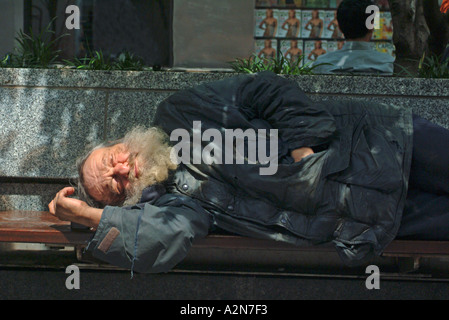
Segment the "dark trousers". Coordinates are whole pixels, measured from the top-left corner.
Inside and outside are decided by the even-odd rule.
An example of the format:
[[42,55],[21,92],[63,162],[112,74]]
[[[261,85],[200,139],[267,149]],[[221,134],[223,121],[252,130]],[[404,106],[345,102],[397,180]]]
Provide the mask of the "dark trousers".
[[449,240],[449,130],[414,115],[413,117],[414,133],[414,140],[412,162],[409,184],[409,190],[401,224],[397,237],[398,239],[433,240]]

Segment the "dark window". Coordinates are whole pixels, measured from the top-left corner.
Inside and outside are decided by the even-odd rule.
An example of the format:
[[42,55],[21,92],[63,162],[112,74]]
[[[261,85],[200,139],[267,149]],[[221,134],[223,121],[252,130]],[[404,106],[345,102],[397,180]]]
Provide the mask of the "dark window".
[[[59,46],[63,51],[63,58],[69,58],[74,56],[83,57],[87,51],[103,51],[106,55],[117,56],[120,52],[127,51],[142,58],[147,65],[153,65],[172,66],[172,22],[173,0],[157,0],[152,1],[144,0],[25,0],[25,28],[27,32],[31,26],[34,32],[39,32],[47,26],[53,17],[58,17],[52,28],[56,35],[67,33],[71,34],[60,42]],[[65,28],[66,7],[71,4],[77,5],[81,12],[81,29],[69,31]]]

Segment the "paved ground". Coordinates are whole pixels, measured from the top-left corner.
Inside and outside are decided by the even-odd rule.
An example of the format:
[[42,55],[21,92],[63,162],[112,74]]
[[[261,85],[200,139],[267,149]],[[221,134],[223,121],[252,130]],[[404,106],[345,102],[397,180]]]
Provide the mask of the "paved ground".
[[0,269],[0,299],[181,299],[228,299],[235,300],[248,299],[252,300],[269,299],[373,299],[449,299],[449,282],[435,281],[425,281],[421,282],[413,281],[386,280],[380,279],[380,290],[366,290],[365,278],[351,279],[342,278],[338,279],[303,277],[241,275],[226,275],[175,273],[153,275],[135,274],[132,280],[129,272],[80,270],[80,290],[68,290],[65,285],[68,274],[63,270],[48,270],[14,269]]

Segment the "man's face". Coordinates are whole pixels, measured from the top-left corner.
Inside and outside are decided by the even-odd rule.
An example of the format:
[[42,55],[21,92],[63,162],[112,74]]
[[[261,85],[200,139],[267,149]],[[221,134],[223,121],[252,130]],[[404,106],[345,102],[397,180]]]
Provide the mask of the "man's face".
[[84,177],[83,186],[86,192],[95,200],[103,205],[134,205],[141,199],[142,191],[147,187],[165,181],[168,177],[170,171],[176,169],[177,165],[172,162],[170,156],[172,148],[165,142],[168,138],[166,134],[156,128],[145,129],[138,126],[126,134],[122,143],[109,147],[101,148],[93,151],[85,161],[80,174]]
[[131,162],[130,154],[125,145],[121,143],[111,147],[101,148],[94,151],[87,159],[83,168],[83,175],[85,178],[85,188],[92,198],[102,203],[111,204],[116,204],[125,200],[127,190],[129,190],[134,179],[137,179],[139,174],[138,170],[137,161],[134,156]]

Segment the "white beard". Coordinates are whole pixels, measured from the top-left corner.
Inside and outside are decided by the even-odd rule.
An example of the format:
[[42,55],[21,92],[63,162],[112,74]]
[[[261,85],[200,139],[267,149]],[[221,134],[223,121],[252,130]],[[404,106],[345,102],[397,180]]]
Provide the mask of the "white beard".
[[[167,179],[171,170],[174,170],[178,167],[170,159],[171,148],[168,143],[168,136],[161,130],[154,127],[147,129],[138,126],[125,135],[123,144],[124,143],[130,153],[129,162],[130,167],[129,182],[130,187],[126,191],[126,198],[123,205],[132,205],[138,203],[141,197],[143,189],[154,184],[161,183]],[[135,174],[135,161],[137,158],[138,178]]]

